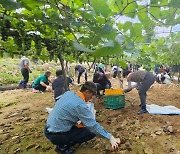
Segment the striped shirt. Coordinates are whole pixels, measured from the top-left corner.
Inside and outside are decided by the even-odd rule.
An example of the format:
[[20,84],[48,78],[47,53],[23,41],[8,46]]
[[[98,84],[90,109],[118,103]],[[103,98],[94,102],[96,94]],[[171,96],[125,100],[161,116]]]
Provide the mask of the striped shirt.
[[111,134],[106,131],[99,123],[94,120],[92,112],[89,110],[87,105],[78,95],[73,92],[69,91],[67,91],[67,92],[63,94],[61,98],[57,101],[47,120],[46,124],[48,131],[53,133],[60,132],[68,132],[79,120],[92,132],[105,138],[110,139],[111,135]]

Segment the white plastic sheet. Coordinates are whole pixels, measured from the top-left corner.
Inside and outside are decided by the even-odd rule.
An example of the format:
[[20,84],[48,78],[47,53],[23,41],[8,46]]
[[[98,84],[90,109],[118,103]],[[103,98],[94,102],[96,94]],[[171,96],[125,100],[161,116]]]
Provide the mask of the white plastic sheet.
[[149,104],[151,105],[146,105],[146,107],[147,111],[151,114],[166,114],[164,115],[171,114],[176,114],[177,115],[178,114],[179,116],[180,112],[180,109],[175,107],[176,106],[170,106],[172,105],[168,106],[161,106],[153,104]]

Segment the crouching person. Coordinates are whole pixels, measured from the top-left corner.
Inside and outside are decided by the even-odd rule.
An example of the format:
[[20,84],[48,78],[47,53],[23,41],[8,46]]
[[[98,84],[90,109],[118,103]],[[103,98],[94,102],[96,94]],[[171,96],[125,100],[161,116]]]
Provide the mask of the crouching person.
[[[50,140],[52,144],[56,145],[56,152],[65,153],[65,154],[69,154],[73,153],[73,151],[71,147],[76,144],[80,144],[87,141],[92,139],[93,138],[97,135],[99,135],[109,140],[111,144],[113,149],[116,150],[118,147],[119,142],[120,144],[120,140],[119,138],[115,138],[108,132],[97,122],[95,121],[92,113],[89,109],[86,103],[87,102],[91,99],[94,94],[96,94],[97,89],[95,84],[92,82],[84,82],[86,83],[82,85],[80,92],[78,94],[70,91],[68,91],[62,95],[62,96],[56,103],[47,120],[46,125],[44,131],[45,136]],[[79,128],[76,125],[79,120],[82,122],[85,127]]]
[[40,91],[43,92],[46,90],[49,90],[50,88],[49,83],[49,79],[47,79],[51,76],[51,72],[50,71],[46,71],[45,74],[44,74],[40,76],[34,81],[32,85],[33,91],[34,92]]

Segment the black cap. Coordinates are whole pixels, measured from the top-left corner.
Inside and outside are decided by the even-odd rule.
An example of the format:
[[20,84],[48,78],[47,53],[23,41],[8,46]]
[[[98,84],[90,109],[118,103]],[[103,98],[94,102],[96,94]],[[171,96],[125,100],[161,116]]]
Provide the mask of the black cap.
[[86,83],[82,85],[87,88],[89,90],[95,95],[97,94],[97,87],[95,83],[91,82],[87,82],[89,81],[85,82]]

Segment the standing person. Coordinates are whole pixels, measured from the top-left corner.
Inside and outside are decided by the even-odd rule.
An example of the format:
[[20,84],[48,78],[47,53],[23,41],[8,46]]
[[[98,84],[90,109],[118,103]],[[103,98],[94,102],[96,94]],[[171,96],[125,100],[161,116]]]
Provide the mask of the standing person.
[[[97,135],[99,135],[109,140],[111,144],[113,149],[115,150],[118,148],[118,144],[120,144],[120,140],[119,138],[115,138],[100,125],[94,118],[92,113],[89,109],[87,104],[86,103],[91,99],[94,94],[96,94],[96,85],[92,82],[85,82],[85,84],[83,84],[79,93],[83,96],[85,101],[77,94],[73,92],[69,91],[63,94],[61,98],[57,101],[53,109],[49,115],[46,124],[44,131],[45,136],[55,145],[56,145],[56,151],[59,152],[66,154],[72,154],[73,152],[74,151],[70,148],[76,144],[80,144],[87,141],[92,139],[93,138]],[[76,125],[79,120],[82,122],[85,127],[79,128]]]
[[83,73],[84,73],[85,77],[85,81],[87,81],[87,70],[84,66],[78,65],[76,65],[75,68],[75,75],[77,71],[78,73],[78,80],[77,81],[79,85],[80,83],[80,78]]
[[49,79],[47,79],[51,76],[51,72],[50,71],[46,71],[45,74],[44,74],[40,76],[34,81],[32,85],[33,91],[33,92],[37,92],[38,89],[40,91],[43,92],[47,89],[45,88],[49,88]]
[[97,88],[97,96],[100,97],[100,90],[106,91],[104,90],[106,89],[110,89],[111,87],[111,82],[110,81],[104,73],[99,72],[95,72],[93,76],[93,82],[96,84]]
[[[145,71],[137,71],[135,72],[131,72],[131,73],[127,75],[128,88],[123,90],[125,91],[123,92],[128,92],[132,90],[133,88],[137,88],[139,95],[141,103],[141,109],[138,113],[138,114],[142,114],[147,112],[146,107],[146,98],[147,94],[146,93],[151,86],[154,82],[155,81],[155,77],[152,73]],[[136,82],[138,84],[133,86],[132,87],[131,82],[132,82]]]
[[[65,83],[63,75],[63,71],[61,70],[57,70],[56,73],[56,77],[58,77],[54,80],[52,84],[52,88],[54,92],[54,98],[56,102],[59,98],[60,98],[63,93],[65,93]],[[69,89],[69,84],[73,84],[74,86],[74,84],[70,77],[67,77],[68,91]]]
[[29,69],[30,61],[30,60],[24,56],[21,58],[20,65],[21,71],[23,78],[24,79],[20,81],[17,87],[19,87],[25,89],[27,88],[27,84],[29,80],[29,72],[31,72],[30,67]]

